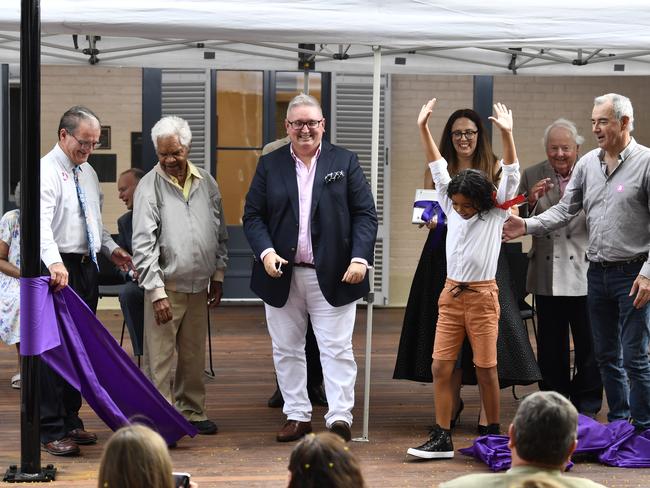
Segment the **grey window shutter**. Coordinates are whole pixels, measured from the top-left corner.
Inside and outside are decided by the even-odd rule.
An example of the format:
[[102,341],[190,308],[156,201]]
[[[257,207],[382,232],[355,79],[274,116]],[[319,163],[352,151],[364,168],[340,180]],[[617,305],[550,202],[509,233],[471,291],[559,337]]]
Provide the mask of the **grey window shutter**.
[[[335,74],[333,78],[332,110],[333,118],[330,125],[333,143],[351,150],[358,155],[360,163],[369,182],[371,178],[371,163],[372,83],[372,76],[340,74]],[[390,175],[387,164],[390,130],[390,118],[388,113],[390,90],[388,77],[382,75],[381,86],[380,121],[378,175],[378,186],[376,198],[379,227],[375,252],[375,273],[374,278],[375,304],[382,305],[388,303],[389,289],[389,221]]]
[[209,159],[209,115],[206,111],[206,107],[211,99],[209,92],[209,71],[200,69],[162,69],[162,116],[175,115],[187,120],[192,132],[192,143],[189,158],[195,165],[210,171],[210,166],[205,164]]

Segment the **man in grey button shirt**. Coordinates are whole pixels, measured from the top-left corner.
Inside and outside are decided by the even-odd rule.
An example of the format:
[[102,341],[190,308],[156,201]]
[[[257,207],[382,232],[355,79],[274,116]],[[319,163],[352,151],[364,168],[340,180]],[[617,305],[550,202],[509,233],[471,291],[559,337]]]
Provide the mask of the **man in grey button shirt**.
[[561,201],[542,214],[529,219],[511,217],[504,227],[504,239],[511,239],[527,233],[538,236],[548,233],[565,225],[583,209],[587,218],[588,238],[587,258],[591,261],[588,272],[588,304],[594,338],[595,353],[609,404],[608,420],[629,419],[640,430],[650,428],[650,363],[648,355],[649,333],[647,302],[650,298],[650,264],[647,259],[650,245],[650,149],[638,144],[630,134],[633,129],[633,109],[629,98],[616,94],[607,94],[595,99],[592,114],[592,130],[600,147],[588,153],[577,163]]

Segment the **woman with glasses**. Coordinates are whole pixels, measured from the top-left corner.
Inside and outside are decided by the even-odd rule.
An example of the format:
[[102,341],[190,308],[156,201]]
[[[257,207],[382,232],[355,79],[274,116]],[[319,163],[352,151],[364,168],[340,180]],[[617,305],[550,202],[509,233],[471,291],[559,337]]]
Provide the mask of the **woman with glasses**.
[[[424,245],[411,287],[407,304],[393,378],[424,382],[433,382],[431,367],[435,328],[438,317],[438,300],[446,278],[446,259],[445,255],[446,225],[435,218],[421,226],[429,229],[429,235]],[[501,388],[517,385],[527,385],[538,381],[541,377],[510,283],[510,273],[503,247],[499,256],[496,279],[499,290],[499,302],[501,310],[497,346],[499,384]],[[439,147],[441,154],[448,162],[451,176],[470,168],[483,171],[496,186],[500,176],[499,165],[479,115],[473,109],[460,109],[451,114],[443,130]],[[471,349],[466,341],[463,347],[453,379],[456,391],[451,426],[455,425],[464,407],[460,394],[461,384],[476,384]],[[482,407],[477,428],[480,435],[484,433],[488,425]],[[434,188],[430,170],[425,164],[424,187],[430,190]],[[440,225],[444,226],[442,230],[436,228]]]

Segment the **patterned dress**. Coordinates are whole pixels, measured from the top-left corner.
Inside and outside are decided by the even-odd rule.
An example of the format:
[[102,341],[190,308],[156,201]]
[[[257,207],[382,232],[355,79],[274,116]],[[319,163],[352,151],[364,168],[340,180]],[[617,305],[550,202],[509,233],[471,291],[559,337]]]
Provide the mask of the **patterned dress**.
[[[10,276],[0,273],[0,339],[8,345],[16,344],[20,341],[19,317],[20,297],[20,291],[19,280]],[[6,213],[0,220],[0,239],[9,246],[8,262],[20,268],[20,243],[19,220],[19,210],[13,210]]]

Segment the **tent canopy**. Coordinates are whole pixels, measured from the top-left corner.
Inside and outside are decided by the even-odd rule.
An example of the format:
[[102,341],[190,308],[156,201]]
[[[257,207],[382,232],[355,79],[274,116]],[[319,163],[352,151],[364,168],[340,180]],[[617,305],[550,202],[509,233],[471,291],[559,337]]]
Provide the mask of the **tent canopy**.
[[[572,2],[554,0],[528,2],[467,0],[452,6],[445,0],[299,0],[291,2],[262,0],[163,0],[156,2],[145,0],[121,0],[80,3],[74,0],[41,0],[42,60],[43,64],[73,64],[93,62],[109,66],[187,67],[296,70],[298,43],[313,43],[316,68],[323,71],[372,72],[372,45],[382,46],[384,73],[487,74],[576,75],[647,74],[650,70],[650,12],[645,1],[633,0],[617,4],[579,0]],[[18,63],[20,12],[20,0],[5,0],[0,8],[0,62]],[[77,48],[72,35],[78,35]]]

